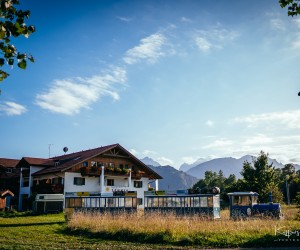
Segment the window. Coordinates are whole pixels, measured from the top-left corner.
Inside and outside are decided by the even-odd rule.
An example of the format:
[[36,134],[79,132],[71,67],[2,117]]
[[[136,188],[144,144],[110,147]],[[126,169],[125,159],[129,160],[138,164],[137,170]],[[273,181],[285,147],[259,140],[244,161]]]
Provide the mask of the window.
[[93,161],[91,161],[91,165],[92,167],[96,167],[97,166],[97,162]]
[[4,172],[8,173],[12,173],[13,172],[12,168],[6,168],[6,171]]
[[142,188],[143,184],[142,186],[142,181],[134,181],[134,187],[137,188]]
[[74,177],[74,185],[85,185],[85,178],[79,177]]
[[88,162],[86,161],[84,162],[83,163],[83,167],[88,167]]
[[125,164],[125,169],[129,169],[129,165],[127,164]]
[[114,179],[107,179],[107,186],[114,186]]
[[106,166],[114,168],[115,164],[111,162],[106,164],[108,165]]
[[119,168],[122,169],[123,169],[123,164],[119,164]]

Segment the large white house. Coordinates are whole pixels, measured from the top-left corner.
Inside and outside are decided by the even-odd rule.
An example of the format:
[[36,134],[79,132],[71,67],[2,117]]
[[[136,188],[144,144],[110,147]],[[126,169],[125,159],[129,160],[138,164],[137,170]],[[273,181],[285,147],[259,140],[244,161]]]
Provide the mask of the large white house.
[[137,195],[139,205],[143,208],[144,202],[144,192],[148,190],[149,182],[155,182],[155,189],[158,190],[158,179],[162,179],[162,177],[138,159],[119,144],[113,144],[79,152],[59,156],[47,159],[23,157],[16,167],[21,169],[20,180],[19,210],[27,209],[29,199],[37,194],[64,194],[64,196],[98,195],[103,196],[123,195],[126,193],[133,193]]

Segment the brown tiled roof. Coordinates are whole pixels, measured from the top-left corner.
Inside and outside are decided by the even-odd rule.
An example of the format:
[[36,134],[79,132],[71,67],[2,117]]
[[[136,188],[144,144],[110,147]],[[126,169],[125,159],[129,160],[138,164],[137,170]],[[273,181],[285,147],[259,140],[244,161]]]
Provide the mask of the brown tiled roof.
[[53,165],[53,161],[50,159],[40,158],[26,157],[21,158],[24,159],[29,165],[34,166],[49,166]]
[[[52,161],[52,166],[48,167],[45,168],[33,174],[33,176],[37,176],[47,174],[54,173],[63,172],[69,169],[73,166],[79,163],[81,163],[87,160],[105,152],[118,147],[120,149],[125,152],[135,161],[147,172],[152,175],[155,179],[162,179],[162,177],[134,156],[128,151],[120,145],[118,144],[111,144],[113,145],[104,146],[93,149],[78,152],[59,156],[49,159],[47,159]],[[59,164],[55,166],[55,162],[58,162],[59,160]]]
[[18,163],[16,167],[19,168],[33,166],[44,166],[46,167],[55,165],[51,159],[39,158],[27,157],[23,157]]
[[8,189],[0,191],[0,197],[2,197],[6,195],[14,196],[14,194],[9,190]]
[[16,167],[17,163],[18,165],[19,160],[15,159],[0,158],[0,166],[13,168]]

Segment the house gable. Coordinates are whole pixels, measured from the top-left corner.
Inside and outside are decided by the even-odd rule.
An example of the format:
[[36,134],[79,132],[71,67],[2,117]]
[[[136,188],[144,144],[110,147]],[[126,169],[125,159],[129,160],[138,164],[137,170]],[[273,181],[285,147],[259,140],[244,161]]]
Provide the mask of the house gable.
[[[78,172],[84,175],[88,174],[95,176],[100,176],[101,172],[101,166],[104,166],[108,170],[117,170],[114,172],[118,172],[125,174],[127,170],[131,169],[135,173],[141,172],[150,179],[161,179],[162,177],[155,172],[150,168],[134,156],[128,151],[119,144],[114,144],[112,145],[106,146],[74,153],[51,158],[54,166],[45,168],[33,174],[33,176],[39,176],[47,174],[63,172]],[[85,173],[83,173],[83,169],[86,169]]]

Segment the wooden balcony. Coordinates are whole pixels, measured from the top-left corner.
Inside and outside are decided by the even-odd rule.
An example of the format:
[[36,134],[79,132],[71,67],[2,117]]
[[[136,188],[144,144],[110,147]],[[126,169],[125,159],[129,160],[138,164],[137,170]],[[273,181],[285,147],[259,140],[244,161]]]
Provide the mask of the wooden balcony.
[[42,182],[39,184],[34,184],[31,188],[31,192],[41,194],[59,194],[63,193],[64,189],[64,185],[63,184],[59,184],[43,183]]
[[[97,176],[99,177],[101,175],[102,169],[101,167],[83,167],[79,169],[82,176]],[[105,168],[104,171],[105,175],[110,176],[120,176],[129,177],[129,173],[130,174],[128,170],[124,169],[114,168],[116,169],[110,168]]]
[[136,171],[135,173],[135,171],[131,173],[131,177],[132,179],[139,180],[143,177],[145,177],[145,172],[140,171]]
[[123,176],[128,178],[130,174],[129,171],[117,169],[111,170],[113,169],[105,169],[104,172],[105,170],[105,175],[110,176]]
[[82,167],[81,169],[80,167],[80,172],[82,176],[99,176],[101,175],[101,171],[102,171],[100,167]]

